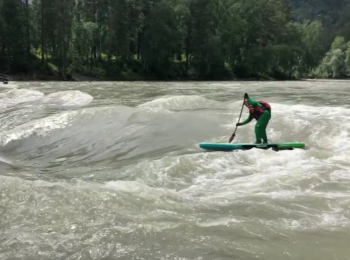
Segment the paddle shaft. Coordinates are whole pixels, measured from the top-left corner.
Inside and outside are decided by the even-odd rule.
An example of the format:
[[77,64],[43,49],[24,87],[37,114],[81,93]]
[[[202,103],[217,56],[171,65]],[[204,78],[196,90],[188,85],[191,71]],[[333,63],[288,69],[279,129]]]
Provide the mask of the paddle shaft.
[[[237,128],[238,128],[237,124],[236,127],[234,131],[229,140],[229,142],[230,144],[233,140],[235,136]],[[237,123],[239,123],[241,118],[244,106],[244,98],[243,101],[242,106],[239,118]]]

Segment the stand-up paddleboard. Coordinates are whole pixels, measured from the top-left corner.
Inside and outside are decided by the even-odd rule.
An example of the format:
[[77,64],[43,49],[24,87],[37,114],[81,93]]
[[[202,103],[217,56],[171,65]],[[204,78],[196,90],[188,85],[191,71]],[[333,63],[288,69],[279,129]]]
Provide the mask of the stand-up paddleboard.
[[247,143],[210,143],[202,142],[204,143],[200,143],[200,148],[207,150],[214,151],[224,151],[243,150],[247,150],[255,148],[260,149],[268,149],[272,148],[274,150],[292,150],[296,148],[303,148],[305,147],[305,143],[301,142],[292,142],[270,143],[259,144]]

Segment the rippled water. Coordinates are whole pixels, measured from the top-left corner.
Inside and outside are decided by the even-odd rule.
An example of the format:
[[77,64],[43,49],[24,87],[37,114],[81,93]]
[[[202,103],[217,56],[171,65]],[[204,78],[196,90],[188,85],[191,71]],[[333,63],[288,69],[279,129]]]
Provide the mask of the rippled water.
[[[350,233],[350,131],[349,81],[306,81],[302,82],[211,82],[207,83],[85,82],[81,83],[51,82],[12,83],[0,86],[0,259],[56,259],[267,259],[350,259],[349,239]],[[245,91],[252,97],[270,102],[272,106],[272,117],[267,131],[269,140],[274,142],[299,141],[306,143],[306,148],[289,151],[254,150],[231,152],[207,152],[199,148],[199,142],[226,142],[236,125]],[[254,122],[238,129],[235,142],[254,142]],[[243,120],[248,115],[244,109]]]

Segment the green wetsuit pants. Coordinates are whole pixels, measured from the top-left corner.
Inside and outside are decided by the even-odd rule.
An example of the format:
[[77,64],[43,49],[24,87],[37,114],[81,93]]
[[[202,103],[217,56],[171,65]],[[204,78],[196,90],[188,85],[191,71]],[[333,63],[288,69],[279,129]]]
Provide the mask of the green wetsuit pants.
[[264,142],[262,143],[267,143],[267,138],[266,129],[270,119],[271,119],[271,112],[266,110],[265,110],[258,120],[255,126],[256,143],[261,143],[262,140]]

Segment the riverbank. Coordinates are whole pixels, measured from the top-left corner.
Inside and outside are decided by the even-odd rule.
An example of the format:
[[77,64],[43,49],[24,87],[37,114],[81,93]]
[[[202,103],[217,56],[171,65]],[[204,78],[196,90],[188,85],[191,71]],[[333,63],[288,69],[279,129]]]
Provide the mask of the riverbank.
[[202,73],[191,68],[186,73],[185,63],[173,63],[169,70],[163,69],[163,72],[143,70],[138,62],[126,67],[122,71],[118,66],[108,69],[102,66],[92,68],[91,70],[85,67],[78,69],[70,69],[63,77],[55,64],[51,63],[42,64],[39,59],[33,57],[26,67],[19,72],[0,72],[0,80],[15,81],[96,81],[292,81],[297,80],[318,79],[312,78],[296,76],[297,74],[293,73],[287,76],[281,73],[274,72],[269,75],[258,73],[244,77],[234,74],[231,68],[227,65],[216,67],[211,74]]
[[109,64],[105,61],[101,61],[91,68],[81,65],[75,65],[75,67],[68,66],[63,76],[59,69],[59,65],[52,60],[48,61],[43,64],[38,57],[32,55],[24,62],[22,67],[16,70],[0,72],[0,79],[4,78],[10,81],[239,81],[243,80],[248,81],[295,80],[291,75],[287,75],[274,71],[268,75],[260,73],[250,73],[242,71],[237,75],[234,71],[228,64],[214,64],[206,65],[204,70],[200,64],[188,65],[185,61],[168,63],[168,65],[157,69],[152,69],[144,67],[141,61],[137,60],[132,60],[128,61],[126,66],[121,67],[116,64]]
[[22,74],[12,74],[8,75],[8,81],[28,82],[49,81],[55,82],[55,81],[78,82],[91,81],[89,82],[108,81],[128,81],[132,82],[143,81],[156,82],[167,81],[171,82],[210,81],[214,81],[218,82],[223,81],[298,81],[321,80],[349,80],[346,78],[336,79],[314,78],[302,78],[278,79],[267,77],[238,78],[235,77],[231,78],[216,79],[214,80],[210,79],[192,78],[188,77],[184,78],[168,79],[161,79],[145,77],[140,76],[136,78],[135,77],[127,78],[123,77],[99,78],[77,73],[73,73],[65,78],[60,77],[55,75],[49,75],[41,74],[31,75],[20,73]]
[[151,75],[146,75],[134,74],[129,76],[123,75],[118,75],[107,77],[98,77],[90,74],[88,75],[74,72],[71,74],[67,74],[65,78],[54,73],[47,73],[49,74],[34,72],[36,73],[20,73],[2,74],[7,76],[5,77],[0,77],[1,80],[5,79],[8,81],[29,81],[27,82],[36,81],[100,81],[185,81],[249,81],[273,81],[286,80],[290,81],[297,80],[303,80],[301,79],[292,78],[286,79],[278,79],[266,76],[253,77],[247,78],[231,77],[213,78],[215,79],[209,78],[193,77],[189,76],[185,77],[162,78],[158,78]]

